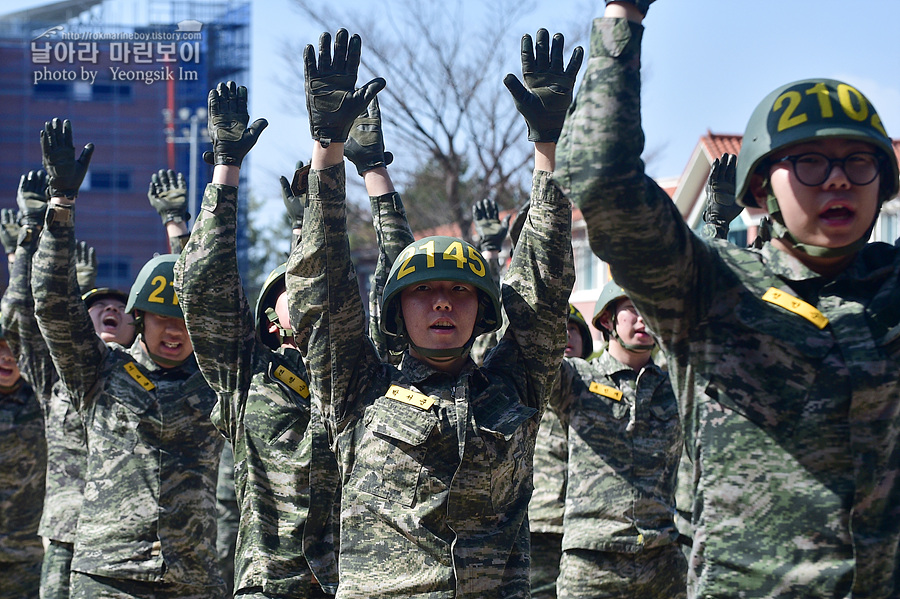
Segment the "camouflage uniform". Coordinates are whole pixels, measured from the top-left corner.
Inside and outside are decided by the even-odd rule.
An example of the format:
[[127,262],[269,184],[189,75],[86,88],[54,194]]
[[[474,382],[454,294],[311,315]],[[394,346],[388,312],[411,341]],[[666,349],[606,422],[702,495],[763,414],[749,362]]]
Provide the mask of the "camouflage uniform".
[[[900,249],[883,243],[869,243],[843,272],[829,280],[766,242],[758,252],[722,243],[707,243],[690,231],[668,196],[643,172],[640,112],[640,25],[612,18],[594,21],[591,57],[574,111],[569,117],[561,139],[557,175],[582,210],[593,249],[610,267],[666,350],[697,480],[693,511],[694,543],[687,580],[691,597],[896,597],[900,530],[900,450],[897,443],[900,420]],[[823,328],[804,316],[762,299],[770,287],[810,305],[828,321]]]
[[41,572],[41,599],[69,597],[69,576],[77,522],[83,495],[84,481],[83,473],[86,462],[87,450],[83,423],[58,377],[45,342],[39,331],[35,316],[30,284],[33,257],[37,247],[39,229],[26,228],[20,235],[10,279],[10,285],[3,299],[3,325],[14,353],[20,356],[20,365],[23,375],[32,382],[42,409],[47,449],[47,464],[43,510],[38,534],[48,540]]
[[[677,542],[678,532],[674,523],[674,503],[675,483],[683,442],[676,400],[666,373],[651,361],[638,372],[621,363],[607,351],[590,362],[577,358],[564,359],[558,386],[549,400],[557,410],[568,444],[568,484],[565,501],[563,552],[576,551],[591,563],[626,562],[643,575],[638,581],[623,573],[594,570],[587,574],[562,567],[558,587],[560,597],[621,597],[625,596],[684,597],[686,562]],[[605,556],[586,556],[601,552]]]
[[374,272],[371,278],[371,287],[369,295],[370,316],[369,325],[369,334],[379,354],[386,360],[398,365],[404,348],[394,337],[386,336],[380,329],[383,293],[390,269],[394,261],[401,251],[414,240],[400,195],[396,192],[378,196],[370,196],[370,203],[379,251]]
[[223,447],[219,462],[216,493],[217,515],[217,534],[216,547],[221,570],[226,588],[226,598],[234,595],[234,570],[236,547],[236,542],[240,519],[240,512],[236,497],[234,477],[234,459],[232,445],[227,440]]
[[[526,512],[530,493],[534,442],[549,383],[558,368],[565,345],[566,302],[574,279],[570,237],[571,211],[569,203],[549,181],[549,173],[536,174],[532,196],[532,212],[501,293],[510,322],[505,338],[488,355],[482,369],[469,362],[457,377],[435,370],[405,353],[399,369],[383,362],[365,335],[363,308],[351,262],[346,229],[345,170],[342,164],[312,173],[302,242],[288,261],[287,282],[292,321],[309,370],[311,387],[322,403],[342,478],[340,581],[337,597],[528,597],[529,536]],[[390,387],[410,392],[431,407],[422,409],[387,396]]]
[[533,463],[533,493],[528,509],[531,537],[531,593],[535,599],[556,597],[556,586],[562,553],[563,523],[567,481],[567,447],[566,436],[554,407],[548,405],[542,416],[536,440]]
[[123,586],[135,580],[135,594],[158,582],[160,591],[168,585],[187,586],[209,594],[223,592],[216,556],[215,490],[217,466],[222,443],[208,417],[216,400],[191,357],[183,365],[166,369],[159,367],[142,348],[140,335],[129,349],[114,344],[106,345],[96,334],[77,287],[74,268],[73,208],[50,205],[34,262],[32,284],[36,316],[58,372],[86,425],[89,452],[85,475],[84,499],[78,521],[72,567],[74,597],[76,576],[101,577]]
[[311,402],[300,352],[290,347],[272,351],[258,336],[254,318],[241,286],[236,254],[237,188],[212,183],[206,188],[200,213],[188,243],[175,268],[175,284],[200,368],[219,398],[212,420],[233,445],[235,486],[241,517],[235,557],[235,592],[272,596],[308,597],[322,594],[314,580],[332,594],[337,584],[337,568],[332,529],[332,506],[338,482],[337,471],[320,414]]
[[32,598],[38,595],[43,548],[37,532],[42,509],[47,454],[41,410],[32,387],[21,377],[17,388],[0,393],[0,593],[5,598]]

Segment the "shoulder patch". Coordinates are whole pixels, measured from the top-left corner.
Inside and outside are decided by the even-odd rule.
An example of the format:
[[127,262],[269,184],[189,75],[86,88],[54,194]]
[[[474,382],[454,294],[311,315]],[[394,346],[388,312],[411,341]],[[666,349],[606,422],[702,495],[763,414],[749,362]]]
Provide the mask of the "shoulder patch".
[[774,287],[770,287],[761,298],[765,301],[774,304],[802,317],[810,322],[820,329],[824,329],[829,322],[827,318],[813,306],[804,301]]
[[617,389],[599,383],[595,381],[592,381],[589,386],[589,391],[602,396],[610,398],[616,401],[621,401],[623,396],[623,392]]
[[391,385],[386,393],[387,397],[423,410],[428,410],[435,402],[434,398],[423,394],[406,389],[397,385]]
[[283,365],[279,365],[272,374],[275,378],[282,382],[305,399],[309,397],[310,394],[307,383],[299,376],[292,372]]
[[127,362],[124,366],[125,371],[143,388],[147,391],[155,390],[155,385],[142,373],[135,362]]

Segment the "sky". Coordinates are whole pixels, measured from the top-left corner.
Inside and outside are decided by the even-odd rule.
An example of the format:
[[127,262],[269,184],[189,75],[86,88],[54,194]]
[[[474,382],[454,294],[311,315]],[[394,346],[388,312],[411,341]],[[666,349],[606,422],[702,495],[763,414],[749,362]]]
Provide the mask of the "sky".
[[[657,0],[644,21],[642,110],[647,152],[653,155],[646,168],[653,177],[677,177],[684,169],[700,137],[707,132],[741,134],[754,107],[769,92],[784,83],[813,76],[840,79],[860,89],[876,107],[890,136],[900,138],[900,48],[897,44],[900,2],[889,0],[854,3],[841,0]],[[278,175],[290,175],[297,159],[308,160],[310,144],[302,79],[293,82],[283,52],[288,41],[315,44],[321,30],[302,17],[290,0],[252,0],[251,80],[244,83],[249,89],[251,119],[264,117],[270,122],[250,156],[252,190],[260,198],[281,204]],[[517,60],[519,35],[544,27],[551,31],[570,30],[572,23],[583,23],[584,32],[603,9],[603,2],[576,0],[535,0],[533,10],[519,21],[520,31],[497,49]],[[333,0],[336,7],[361,11],[363,15],[398,20],[393,1]],[[4,12],[44,4],[48,0],[4,0]],[[478,1],[470,0],[467,18],[479,19]],[[384,132],[390,148],[390,130]]]

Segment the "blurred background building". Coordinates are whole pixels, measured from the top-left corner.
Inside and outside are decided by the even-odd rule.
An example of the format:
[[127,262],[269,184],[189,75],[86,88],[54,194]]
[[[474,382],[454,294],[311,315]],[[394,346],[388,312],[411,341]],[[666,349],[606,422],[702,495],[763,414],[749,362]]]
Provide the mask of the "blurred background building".
[[[76,155],[87,142],[95,144],[95,152],[77,204],[76,237],[97,249],[99,285],[128,290],[141,266],[156,253],[169,252],[165,230],[146,197],[151,175],[158,170],[170,168],[185,174],[189,181],[191,225],[212,169],[201,160],[203,151],[209,149],[206,122],[207,91],[223,80],[248,81],[250,65],[250,0],[66,0],[0,16],[0,208],[14,208],[19,175],[42,166],[39,135],[45,121],[57,117],[72,120]],[[246,222],[238,227],[238,254],[242,273],[247,267]],[[246,220],[246,181],[242,181],[239,215]]]

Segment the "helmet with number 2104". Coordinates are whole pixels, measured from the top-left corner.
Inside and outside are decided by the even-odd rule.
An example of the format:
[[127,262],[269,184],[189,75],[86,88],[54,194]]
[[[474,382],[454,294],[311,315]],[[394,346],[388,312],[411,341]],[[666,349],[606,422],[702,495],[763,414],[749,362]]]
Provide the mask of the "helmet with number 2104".
[[173,284],[174,276],[174,265],[179,256],[175,254],[165,254],[154,257],[146,263],[138,274],[130,291],[126,307],[126,312],[137,310],[154,313],[159,315],[183,319],[184,315],[179,303]]
[[808,79],[783,85],[772,92],[756,107],[746,127],[736,168],[736,198],[738,203],[746,207],[759,207],[750,190],[750,178],[772,153],[793,145],[830,137],[842,138],[872,143],[881,159],[881,186],[879,198],[882,203],[898,192],[898,165],[892,144],[874,107],[862,93],[852,86],[832,79]]

